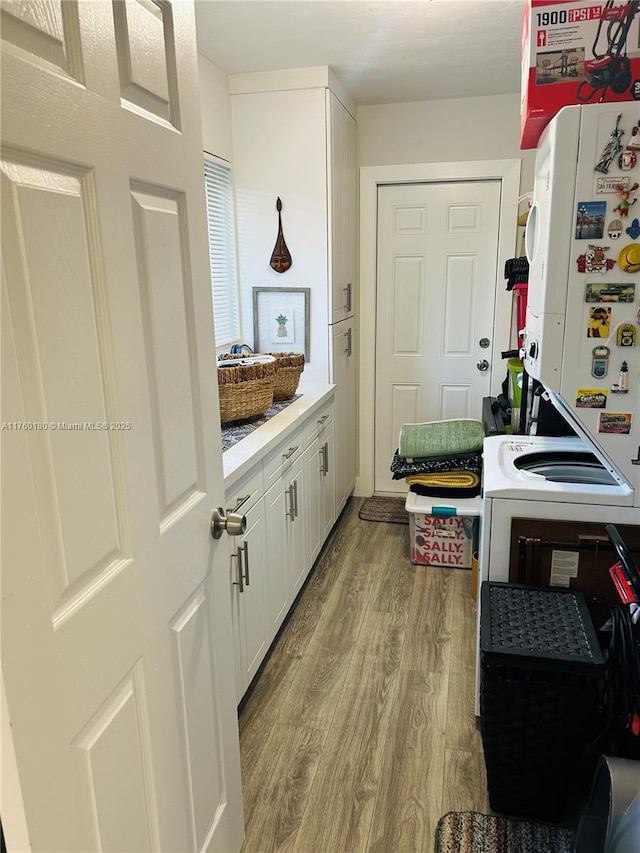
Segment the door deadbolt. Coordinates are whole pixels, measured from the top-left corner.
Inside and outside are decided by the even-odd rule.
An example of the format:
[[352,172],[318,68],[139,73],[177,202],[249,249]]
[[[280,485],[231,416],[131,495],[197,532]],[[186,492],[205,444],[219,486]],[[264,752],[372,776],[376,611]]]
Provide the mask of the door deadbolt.
[[488,348],[490,345],[490,341],[488,338],[484,337],[479,340],[479,346],[484,349]]
[[242,535],[246,530],[246,516],[237,512],[233,511],[227,514],[222,507],[217,507],[213,512],[211,520],[211,534],[214,539],[219,539],[225,531],[232,536]]
[[489,368],[489,362],[485,359],[483,359],[477,362],[477,369],[481,372],[486,372]]

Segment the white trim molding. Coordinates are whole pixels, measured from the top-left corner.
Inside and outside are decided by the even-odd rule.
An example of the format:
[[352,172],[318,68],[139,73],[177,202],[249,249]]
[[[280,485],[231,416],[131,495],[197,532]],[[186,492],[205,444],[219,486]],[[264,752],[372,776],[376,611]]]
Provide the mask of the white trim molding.
[[495,309],[491,356],[492,370],[491,395],[499,394],[504,375],[498,368],[501,352],[509,348],[511,331],[511,295],[506,290],[503,278],[504,263],[515,253],[517,237],[517,224],[521,161],[517,159],[375,166],[360,167],[360,230],[359,315],[360,320],[359,385],[359,473],[354,494],[367,496],[374,493],[374,415],[376,340],[377,202],[378,186],[387,184],[453,181],[501,180],[500,220],[498,242]]

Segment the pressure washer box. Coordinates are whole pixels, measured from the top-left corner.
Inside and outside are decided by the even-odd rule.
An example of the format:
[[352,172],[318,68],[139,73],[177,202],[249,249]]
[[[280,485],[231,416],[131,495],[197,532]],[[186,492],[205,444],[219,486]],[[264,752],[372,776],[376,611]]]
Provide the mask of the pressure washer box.
[[463,568],[472,568],[472,555],[477,537],[478,519],[482,511],[482,501],[480,497],[449,501],[408,492],[405,507],[409,514],[411,562],[416,565],[431,565],[440,567]]
[[640,13],[633,3],[612,1],[611,5],[590,0],[527,0],[522,35],[521,128],[520,149],[535,148],[543,129],[562,107],[573,104],[640,100]]

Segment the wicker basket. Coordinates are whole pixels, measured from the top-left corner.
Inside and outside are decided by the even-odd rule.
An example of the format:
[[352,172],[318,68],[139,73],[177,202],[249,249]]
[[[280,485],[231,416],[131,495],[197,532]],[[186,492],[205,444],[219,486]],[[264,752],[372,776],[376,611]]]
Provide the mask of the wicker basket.
[[[250,364],[240,364],[217,369],[218,379],[221,423],[224,425],[235,421],[248,419],[263,414],[273,403],[276,372],[276,360]],[[218,361],[237,360],[239,356],[227,354],[219,357]]]
[[301,374],[304,368],[305,359],[303,354],[293,353],[268,353],[276,358],[277,367],[274,391],[274,401],[278,401],[290,399],[295,395],[299,382]]

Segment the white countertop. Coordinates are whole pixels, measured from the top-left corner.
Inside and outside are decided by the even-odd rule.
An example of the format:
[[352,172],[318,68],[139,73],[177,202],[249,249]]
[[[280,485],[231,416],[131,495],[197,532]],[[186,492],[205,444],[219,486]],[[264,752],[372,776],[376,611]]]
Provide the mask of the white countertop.
[[309,416],[326,404],[335,394],[335,385],[324,383],[314,386],[304,387],[302,395],[289,406],[222,454],[225,488],[230,487],[274,447],[291,433]]

